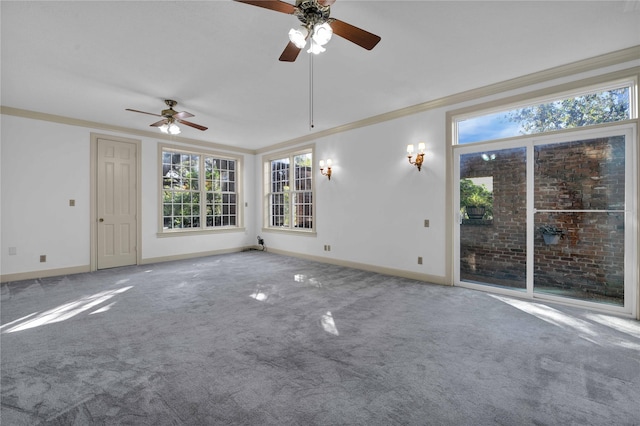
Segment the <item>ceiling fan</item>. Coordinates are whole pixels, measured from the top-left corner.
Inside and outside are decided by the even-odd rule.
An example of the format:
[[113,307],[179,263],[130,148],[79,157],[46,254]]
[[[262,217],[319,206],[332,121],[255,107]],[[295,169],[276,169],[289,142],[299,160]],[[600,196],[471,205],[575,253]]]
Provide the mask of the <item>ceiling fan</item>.
[[164,118],[163,119],[150,125],[150,126],[159,128],[164,133],[177,134],[181,133],[179,127],[175,124],[176,122],[182,124],[195,128],[202,131],[206,130],[209,128],[184,120],[186,118],[194,117],[194,115],[186,111],[178,112],[172,108],[177,105],[177,102],[173,100],[164,100],[169,109],[162,110],[160,114],[151,113],[127,108],[126,110],[129,111],[151,115]]
[[325,50],[322,46],[328,42],[332,33],[336,34],[368,50],[372,50],[381,39],[376,35],[337,19],[330,17],[330,7],[336,0],[296,0],[295,5],[278,0],[235,0],[235,1],[261,7],[283,13],[295,15],[302,23],[302,30],[292,29],[289,33],[290,41],[279,58],[280,61],[291,62],[295,61],[300,51],[306,44],[307,39],[311,39],[311,47],[308,52],[317,54]]

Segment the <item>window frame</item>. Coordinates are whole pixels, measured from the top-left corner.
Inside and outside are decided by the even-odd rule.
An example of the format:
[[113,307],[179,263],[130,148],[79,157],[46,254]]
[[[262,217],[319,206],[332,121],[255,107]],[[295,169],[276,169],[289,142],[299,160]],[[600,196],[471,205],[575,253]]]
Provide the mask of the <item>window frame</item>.
[[[446,225],[450,236],[447,240],[446,246],[451,255],[446,258],[447,278],[450,285],[460,286],[456,274],[459,269],[459,259],[455,254],[459,249],[456,242],[457,238],[456,232],[460,229],[457,223],[456,208],[459,208],[459,198],[456,194],[454,182],[460,171],[456,169],[456,155],[473,150],[482,150],[484,146],[488,150],[496,150],[511,146],[515,143],[561,137],[571,137],[588,132],[592,133],[605,132],[612,128],[620,128],[629,127],[634,129],[631,143],[637,146],[640,142],[637,127],[640,123],[638,117],[640,113],[638,106],[639,98],[640,67],[636,66],[585,78],[573,80],[558,84],[564,76],[544,82],[538,81],[533,85],[528,85],[529,90],[513,95],[508,92],[526,90],[523,85],[513,85],[501,93],[492,93],[463,101],[467,106],[445,111],[445,135],[446,159],[448,170],[446,180],[447,192],[453,195],[447,196]],[[629,98],[630,116],[627,120],[526,135],[461,144],[457,144],[458,137],[456,120],[512,109],[533,104],[540,100],[556,99],[569,95],[578,96],[586,91],[598,89],[604,90],[625,81],[629,82],[631,87]],[[635,289],[635,301],[631,301],[632,315],[640,319],[638,311],[640,304],[640,286]],[[632,250],[628,251],[630,258],[637,258],[638,226],[631,234],[635,239]],[[637,163],[640,159],[637,147],[632,157],[635,163],[633,172],[638,179]],[[640,193],[634,188],[635,204],[632,210],[637,211],[637,204]],[[637,265],[635,265],[633,280],[637,286]],[[541,84],[551,86],[535,89],[531,89]],[[489,291],[501,292],[491,288]],[[484,98],[484,102],[477,100]],[[568,76],[572,79],[577,77]]]
[[[638,76],[637,69],[630,69],[551,87],[478,104],[447,112],[447,127],[450,131],[449,146],[470,145],[491,142],[524,138],[534,135],[542,135],[562,133],[584,130],[586,128],[595,128],[619,125],[635,121],[638,117],[637,105],[638,89]],[[629,100],[629,119],[604,123],[530,134],[523,134],[502,138],[496,138],[459,144],[458,122],[465,120],[517,109],[556,101],[619,88],[625,86],[630,87]]]
[[[157,237],[167,237],[232,232],[244,232],[244,225],[243,179],[243,165],[241,156],[204,149],[169,144],[158,143],[158,159],[157,163],[159,168],[158,199],[158,226]],[[164,152],[171,152],[179,154],[199,156],[198,175],[199,212],[200,226],[196,228],[182,228],[164,229],[164,202],[163,197],[164,189],[163,156]],[[213,157],[217,160],[235,161],[235,184],[236,206],[236,225],[206,226],[206,207],[207,193],[212,192],[206,190],[206,174],[204,170],[205,157]]]
[[[315,145],[313,144],[276,152],[263,156],[263,223],[262,230],[265,232],[276,232],[287,233],[297,235],[316,236],[316,211],[315,168],[314,164],[315,152]],[[311,178],[311,218],[312,224],[311,228],[297,228],[293,226],[293,218],[294,214],[293,201],[293,197],[289,197],[288,205],[289,209],[288,217],[290,226],[272,226],[271,202],[272,186],[271,162],[279,159],[288,158],[291,165],[294,165],[294,156],[311,154],[310,176]],[[289,167],[289,182],[295,182],[295,167]],[[290,190],[288,194],[294,194],[300,191]]]

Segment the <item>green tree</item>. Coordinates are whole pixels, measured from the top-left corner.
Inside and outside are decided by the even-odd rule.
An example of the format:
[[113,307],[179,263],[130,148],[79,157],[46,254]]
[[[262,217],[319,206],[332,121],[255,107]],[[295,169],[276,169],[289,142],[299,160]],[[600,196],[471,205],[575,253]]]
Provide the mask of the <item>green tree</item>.
[[520,124],[520,134],[530,134],[551,131],[624,120],[629,119],[629,88],[621,88],[612,90],[589,94],[563,100],[526,107],[508,112],[506,117],[511,121]]

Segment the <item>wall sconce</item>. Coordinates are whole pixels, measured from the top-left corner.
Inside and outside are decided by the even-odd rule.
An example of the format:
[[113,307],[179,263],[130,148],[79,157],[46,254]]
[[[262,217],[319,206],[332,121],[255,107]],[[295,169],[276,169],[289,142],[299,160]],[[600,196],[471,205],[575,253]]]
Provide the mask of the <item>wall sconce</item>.
[[408,160],[410,164],[414,165],[418,168],[419,172],[423,163],[425,152],[424,154],[425,148],[425,144],[421,142],[418,144],[418,148],[419,152],[416,156],[415,161],[412,161],[413,154],[414,150],[414,145],[410,144],[407,146]]
[[325,167],[325,162],[324,160],[320,160],[319,165],[321,174],[328,177],[329,181],[331,178],[332,169],[331,171],[332,160],[327,158],[326,163],[326,172],[324,171]]

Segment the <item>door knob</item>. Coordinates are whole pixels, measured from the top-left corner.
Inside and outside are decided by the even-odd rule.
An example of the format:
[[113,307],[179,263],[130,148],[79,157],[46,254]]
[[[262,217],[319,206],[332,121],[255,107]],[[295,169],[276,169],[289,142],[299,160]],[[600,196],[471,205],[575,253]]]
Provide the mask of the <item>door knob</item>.
[[104,220],[105,219],[101,218],[100,217],[99,222],[104,222]]

